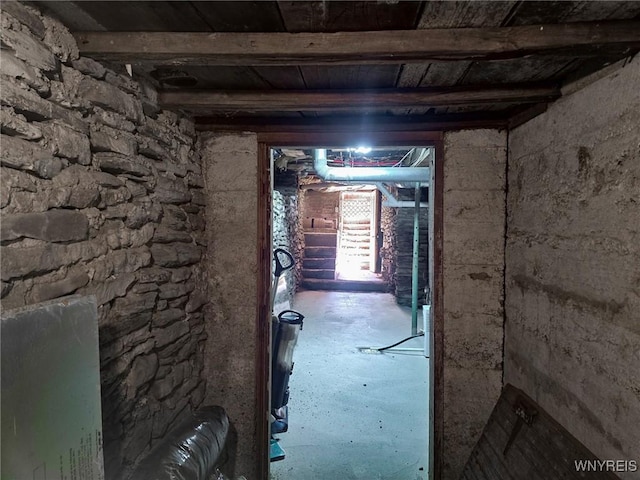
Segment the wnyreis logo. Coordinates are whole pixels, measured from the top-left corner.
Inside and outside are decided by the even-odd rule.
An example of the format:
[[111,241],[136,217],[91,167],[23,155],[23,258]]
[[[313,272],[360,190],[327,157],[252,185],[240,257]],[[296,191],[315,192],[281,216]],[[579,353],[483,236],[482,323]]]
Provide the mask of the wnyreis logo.
[[575,468],[577,472],[634,472],[638,471],[638,465],[636,460],[575,460],[574,462]]

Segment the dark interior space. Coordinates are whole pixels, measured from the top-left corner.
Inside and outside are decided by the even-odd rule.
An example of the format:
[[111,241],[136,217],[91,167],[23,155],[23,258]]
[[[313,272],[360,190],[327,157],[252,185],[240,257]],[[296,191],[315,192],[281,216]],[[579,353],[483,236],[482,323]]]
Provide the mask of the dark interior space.
[[[281,294],[312,320],[325,311],[313,299],[325,296],[345,302],[357,287],[404,313],[427,304],[430,351],[427,399],[432,440],[405,478],[458,479],[637,478],[640,413],[639,295],[640,113],[640,1],[183,1],[4,1],[0,3],[0,303],[2,311],[2,477],[128,480],[177,471],[192,478],[269,479],[270,467],[273,307],[273,248],[283,245],[295,259]],[[336,333],[354,325],[374,331],[368,303],[337,321]],[[376,176],[388,168],[393,180],[353,182],[370,169]],[[302,330],[296,352],[303,363],[313,349]],[[356,353],[363,362],[391,362],[391,356]],[[375,404],[382,409],[402,408],[391,398]],[[405,181],[418,173],[424,180],[418,188]],[[290,431],[291,461],[299,445]],[[419,206],[418,236],[414,238],[416,202]],[[174,462],[176,452],[186,452],[185,462]],[[407,392],[426,386],[407,382]]]

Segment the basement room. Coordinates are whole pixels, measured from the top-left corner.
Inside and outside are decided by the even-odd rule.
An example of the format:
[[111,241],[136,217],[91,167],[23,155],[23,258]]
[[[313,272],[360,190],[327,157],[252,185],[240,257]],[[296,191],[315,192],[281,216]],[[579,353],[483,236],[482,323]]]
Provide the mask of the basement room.
[[5,0],[0,5],[0,236],[1,476],[3,480],[472,480],[640,479],[640,60],[640,1],[27,1]]

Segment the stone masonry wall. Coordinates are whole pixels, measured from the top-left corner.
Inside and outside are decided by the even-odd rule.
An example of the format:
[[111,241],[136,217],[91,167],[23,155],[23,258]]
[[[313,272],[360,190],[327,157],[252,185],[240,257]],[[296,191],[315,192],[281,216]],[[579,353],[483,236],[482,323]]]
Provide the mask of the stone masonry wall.
[[503,367],[502,363],[504,310],[503,304],[506,164],[507,156],[507,133],[493,130],[474,130],[446,133],[444,140],[443,231],[444,375],[444,397],[443,480],[457,479],[501,392]]
[[[395,218],[394,254],[395,273],[394,277],[395,283],[395,295],[397,303],[401,305],[412,306],[412,300],[413,241],[414,233],[414,206],[410,207],[397,208]],[[418,299],[419,305],[426,304],[425,289],[428,285],[428,208],[422,207],[419,214],[419,246],[418,269]],[[403,189],[399,194],[398,199],[406,201],[413,201],[415,192],[411,189]]]
[[[630,63],[582,89],[557,101],[543,114],[512,131],[509,140],[508,234],[506,256],[506,296],[505,381],[522,389],[601,459],[640,461],[640,330],[640,88],[640,61],[636,58]],[[624,479],[638,478],[638,472],[617,472]]]
[[202,403],[206,389],[202,376],[205,337],[203,306],[206,301],[201,263],[204,246],[204,197],[200,161],[194,149],[195,130],[191,121],[154,107],[154,90],[89,59],[79,57],[76,43],[64,25],[16,2],[2,2],[2,19],[0,178],[2,309],[11,309],[75,293],[97,296],[99,319],[105,473],[109,480],[123,479],[150,447],[184,416]]
[[382,259],[382,277],[389,287],[389,290],[395,292],[395,272],[396,268],[395,259],[395,253],[396,233],[395,220],[398,209],[384,206],[381,206],[381,227],[383,238],[380,254]]
[[[278,191],[274,190],[273,195],[272,207],[273,213],[273,247],[286,249],[293,257],[295,264],[299,264],[302,260],[301,255],[302,250],[297,229],[298,225],[298,211],[297,207],[298,203],[296,195],[283,194]],[[295,268],[285,272],[289,297],[289,301],[292,302],[296,287]]]

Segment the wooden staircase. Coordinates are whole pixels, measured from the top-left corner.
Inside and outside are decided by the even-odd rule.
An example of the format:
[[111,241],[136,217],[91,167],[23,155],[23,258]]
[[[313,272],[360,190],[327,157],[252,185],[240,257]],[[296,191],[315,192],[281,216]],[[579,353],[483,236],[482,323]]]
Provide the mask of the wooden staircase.
[[[381,282],[359,281],[336,279],[337,231],[326,229],[305,230],[305,248],[303,262],[301,287],[311,290],[356,291],[384,292],[388,289],[386,283]],[[369,239],[368,225],[366,235],[359,233],[355,235],[353,241],[358,242],[360,237],[365,237],[368,245]],[[368,256],[366,262],[368,266]]]
[[370,261],[370,251],[371,247],[370,243],[371,227],[369,220],[365,219],[353,219],[349,220],[345,219],[342,228],[340,242],[341,254],[341,258],[351,264],[356,265],[362,269],[368,269]]
[[303,286],[310,280],[320,279],[327,280],[335,280],[337,245],[337,231],[332,229],[314,229],[305,231],[305,246],[302,273],[302,282]]

